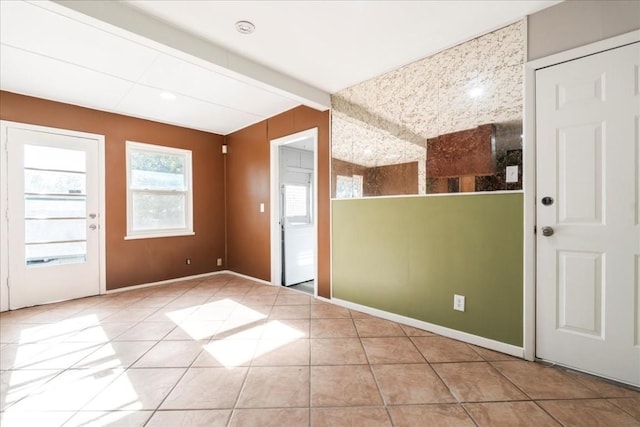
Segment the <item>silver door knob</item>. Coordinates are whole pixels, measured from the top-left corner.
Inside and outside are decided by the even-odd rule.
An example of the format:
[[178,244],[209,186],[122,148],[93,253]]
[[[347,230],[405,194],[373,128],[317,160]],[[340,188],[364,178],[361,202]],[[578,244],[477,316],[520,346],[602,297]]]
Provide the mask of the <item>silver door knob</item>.
[[546,227],[542,227],[542,232],[543,236],[548,237],[553,235],[554,234],[554,230],[553,228],[549,226],[544,226]]
[[96,228],[98,227],[94,224],[90,224],[92,225],[89,225],[89,229],[94,230],[98,229]]

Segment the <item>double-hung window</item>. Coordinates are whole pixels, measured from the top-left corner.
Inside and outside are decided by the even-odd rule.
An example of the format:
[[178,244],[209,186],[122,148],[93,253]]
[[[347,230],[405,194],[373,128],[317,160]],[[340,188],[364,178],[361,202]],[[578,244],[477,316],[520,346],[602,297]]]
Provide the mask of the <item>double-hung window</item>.
[[192,152],[188,150],[126,141],[127,188],[127,232],[126,239],[130,239],[193,235],[192,168]]

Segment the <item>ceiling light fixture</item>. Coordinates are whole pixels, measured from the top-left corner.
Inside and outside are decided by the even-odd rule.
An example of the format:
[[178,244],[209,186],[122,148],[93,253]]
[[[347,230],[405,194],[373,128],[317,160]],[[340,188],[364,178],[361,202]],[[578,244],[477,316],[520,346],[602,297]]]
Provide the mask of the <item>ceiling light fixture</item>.
[[481,86],[479,86],[472,88],[468,93],[469,97],[473,98],[477,98],[481,96],[483,94],[484,90]]
[[165,92],[160,93],[160,97],[166,100],[171,100],[171,101],[176,99],[176,95],[170,92],[165,91]]
[[239,20],[241,21],[237,21],[235,25],[238,32],[239,32],[246,35],[253,33],[255,30],[255,26],[252,22],[244,20]]

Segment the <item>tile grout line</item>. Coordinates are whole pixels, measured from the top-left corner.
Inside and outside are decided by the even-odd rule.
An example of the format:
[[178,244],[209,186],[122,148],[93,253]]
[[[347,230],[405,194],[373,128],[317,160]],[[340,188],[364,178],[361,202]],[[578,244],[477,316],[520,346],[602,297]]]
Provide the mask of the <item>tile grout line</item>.
[[562,426],[564,424],[552,414],[539,404],[538,401],[534,400],[533,399],[533,403],[539,408],[552,419]]
[[478,427],[480,426],[479,422],[475,419],[463,403],[459,403],[458,406],[466,413],[468,418]]
[[[166,394],[163,399],[159,402],[155,409],[151,410],[151,414],[148,418],[143,425],[143,427],[148,425],[151,420],[155,415],[159,409],[166,400],[184,377],[204,350],[204,347],[195,357],[174,384]],[[156,343],[152,348],[154,347],[176,328],[179,326],[176,323],[176,327],[172,329],[160,339]],[[189,289],[194,289],[199,283],[198,283]],[[135,361],[139,361],[142,356]]]
[[[253,358],[255,357],[260,340],[258,338],[254,351],[253,356],[246,367],[246,371],[241,385],[239,389],[231,409],[227,425],[229,425],[234,417],[238,409],[242,409],[237,407],[240,397],[245,389],[250,370],[253,365]],[[268,314],[265,320],[268,320],[270,316],[278,296],[280,293],[280,289],[279,289],[273,304],[272,304]],[[262,336],[264,336],[264,331],[263,329]]]
[[[310,317],[309,321],[309,325],[307,333],[307,338],[309,345],[309,360],[308,358],[309,365],[308,369],[309,375],[309,380],[308,403],[308,426],[312,426],[312,403],[313,405],[312,398],[313,395],[312,390],[313,385],[312,378],[312,363],[311,359],[312,355],[311,343],[312,327],[312,320]],[[310,316],[311,314],[311,298],[309,304]]]
[[[377,390],[386,414],[391,425],[395,425],[390,412],[390,408],[398,406],[414,406],[413,404],[389,404],[385,401],[380,382],[373,369],[377,365],[421,364],[426,364],[436,374],[436,378],[445,386],[448,391],[455,398],[455,402],[446,405],[454,405],[461,408],[469,419],[477,426],[480,421],[476,421],[467,407],[467,404],[488,404],[526,402],[533,402],[536,408],[556,422],[560,422],[551,413],[543,408],[540,404],[546,401],[584,401],[605,402],[622,414],[626,414],[635,420],[639,419],[623,408],[615,404],[611,399],[625,399],[626,397],[615,397],[607,398],[609,392],[601,392],[602,388],[598,387],[595,383],[592,385],[583,381],[577,380],[580,386],[594,393],[596,397],[589,397],[554,399],[552,398],[535,400],[496,366],[502,360],[490,360],[494,357],[486,357],[467,344],[473,353],[478,354],[481,360],[479,361],[469,361],[465,363],[486,363],[493,371],[498,373],[500,378],[506,379],[508,383],[523,394],[523,398],[508,400],[486,401],[462,401],[455,396],[447,384],[434,368],[434,366],[421,351],[417,347],[416,343],[407,331],[402,328],[402,335],[393,335],[393,337],[404,338],[409,338],[413,349],[418,351],[422,358],[426,362],[386,363],[372,364],[363,343],[363,338],[383,338],[388,336],[383,334],[378,336],[377,333],[370,337],[363,337],[357,327],[353,312],[349,311],[350,314],[351,324],[355,330],[359,345],[359,349],[364,354],[366,362],[358,365],[362,366],[367,365],[376,385]],[[146,320],[153,316],[166,309],[167,306],[181,297],[186,295],[189,291],[198,288],[199,284],[206,282],[204,281],[199,281],[186,288],[176,288],[183,292],[178,295],[170,295],[165,304],[159,307],[140,307],[143,308],[155,308],[147,316],[140,320],[131,322],[131,326],[118,334],[113,338],[106,342],[82,341],[76,341],[93,349],[95,343],[95,349],[71,365],[64,368],[58,371],[50,378],[38,386],[36,390],[28,393],[15,402],[12,402],[8,408],[33,395],[40,390],[46,390],[46,385],[65,373],[79,371],[89,371],[90,368],[75,367],[108,345],[112,345],[117,342],[125,342],[115,340],[124,334],[130,329],[142,323],[151,324],[159,320]],[[158,339],[148,340],[133,340],[133,342],[147,342],[151,341],[152,345],[148,348],[125,368],[122,373],[112,379],[93,396],[79,409],[73,409],[68,411],[71,415],[66,418],[62,423],[68,423],[79,414],[83,412],[82,409],[103,392],[108,387],[125,373],[132,369],[153,369],[154,366],[134,368],[134,365],[137,363],[151,351],[157,348],[160,342],[168,342],[177,340],[166,340],[166,338],[178,328],[180,324],[176,322],[174,326]],[[175,390],[178,385],[189,371],[194,368],[194,364],[205,351],[204,345],[214,340],[215,333],[206,341],[194,340],[199,342],[200,349],[180,376],[176,380],[155,408],[149,410],[149,415],[143,425],[149,425],[154,416],[165,411],[204,411],[213,409],[215,408],[204,408],[190,409],[181,407],[179,408],[162,410],[161,407]],[[311,305],[309,308],[310,315],[307,318],[283,319],[283,321],[290,320],[308,320],[306,337],[304,339],[307,343],[309,353],[307,359],[309,386],[308,422],[310,426],[313,420],[312,413],[312,392],[311,371],[313,367],[312,363],[311,340],[312,342],[311,332],[313,320],[328,319],[338,319],[338,317],[334,318],[332,314],[319,315],[316,317],[311,316]],[[237,407],[242,393],[246,390],[248,382],[248,376],[252,367],[273,367],[286,366],[278,364],[278,358],[274,359],[274,362],[264,366],[254,365],[258,346],[254,350],[253,357],[246,368],[246,371],[234,403],[228,414],[227,424],[230,424],[237,410],[242,408]],[[146,298],[167,298],[162,292],[154,292],[139,298],[137,294],[130,296],[136,300],[127,306],[136,308],[136,302],[144,300]],[[231,292],[230,287],[236,284],[227,279],[222,286],[217,286],[211,289],[213,293],[209,300],[214,298],[217,293],[226,288],[227,292]],[[265,318],[268,320],[275,306],[279,294],[284,294],[283,290],[279,289],[272,302],[264,305],[269,307]],[[351,405],[343,407],[335,407],[334,409],[364,408],[368,407],[373,408],[381,407],[377,405]],[[232,299],[240,298],[251,294],[251,287],[247,286],[247,291],[243,294],[229,295],[224,298]],[[59,343],[48,343],[45,341],[35,341],[34,344],[50,344],[47,349],[37,354],[48,351],[53,347],[61,343],[68,343],[64,340]],[[432,402],[430,403],[416,403],[415,406],[431,406],[443,405],[443,403]],[[69,339],[83,331],[90,329],[93,326],[86,326],[71,334]],[[257,340],[258,344],[266,338],[264,329]],[[435,365],[445,365],[454,363],[461,363],[464,361],[458,362],[446,361],[437,363]],[[262,409],[286,409],[290,407],[282,407],[278,406],[277,408],[248,408],[257,410]],[[56,321],[61,322],[72,319],[75,315],[70,314],[66,318]],[[34,315],[40,315],[42,312],[42,318],[46,318],[46,309]],[[507,362],[516,363],[522,363],[522,360],[510,360]],[[347,367],[352,364],[347,365],[339,364],[323,366],[342,366]],[[323,337],[327,339],[348,338],[346,337]],[[105,317],[105,319],[116,315],[117,311]],[[5,372],[20,371],[21,369],[10,369]],[[55,308],[52,310],[64,310],[64,306]],[[76,313],[82,313],[91,308],[87,308],[86,310],[81,309]],[[171,293],[168,285],[166,286],[167,295]],[[108,410],[104,412],[120,412],[117,410]],[[30,324],[32,323],[14,322],[17,324]],[[305,366],[304,363],[300,365],[285,365],[288,366]],[[41,325],[46,328],[48,326],[38,323],[32,325]],[[324,308],[320,308],[321,313],[325,313]],[[629,400],[638,398],[633,396],[628,398]],[[3,343],[2,349],[7,348]],[[190,341],[185,339],[176,341]],[[74,341],[67,341],[71,343],[77,343]],[[33,356],[35,361],[38,356]],[[123,309],[118,311],[120,312],[127,310]],[[310,305],[313,300],[309,300]],[[326,312],[331,313],[331,309]],[[207,289],[203,286],[202,290]],[[100,304],[94,304],[95,307]],[[26,371],[30,369],[23,369]]]

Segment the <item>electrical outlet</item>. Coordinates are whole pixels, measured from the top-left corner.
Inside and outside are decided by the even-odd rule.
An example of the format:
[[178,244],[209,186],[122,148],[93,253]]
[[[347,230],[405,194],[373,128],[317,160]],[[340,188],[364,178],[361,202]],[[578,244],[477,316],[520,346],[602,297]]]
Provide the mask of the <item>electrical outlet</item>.
[[259,208],[260,213],[264,213],[265,211],[265,205],[264,203],[260,203]]
[[465,296],[454,294],[454,304],[453,309],[455,310],[464,312],[465,310]]
[[187,258],[186,260],[186,264],[189,265],[191,265],[192,261],[191,258]]
[[217,266],[222,266],[222,258],[218,258],[217,261]]

